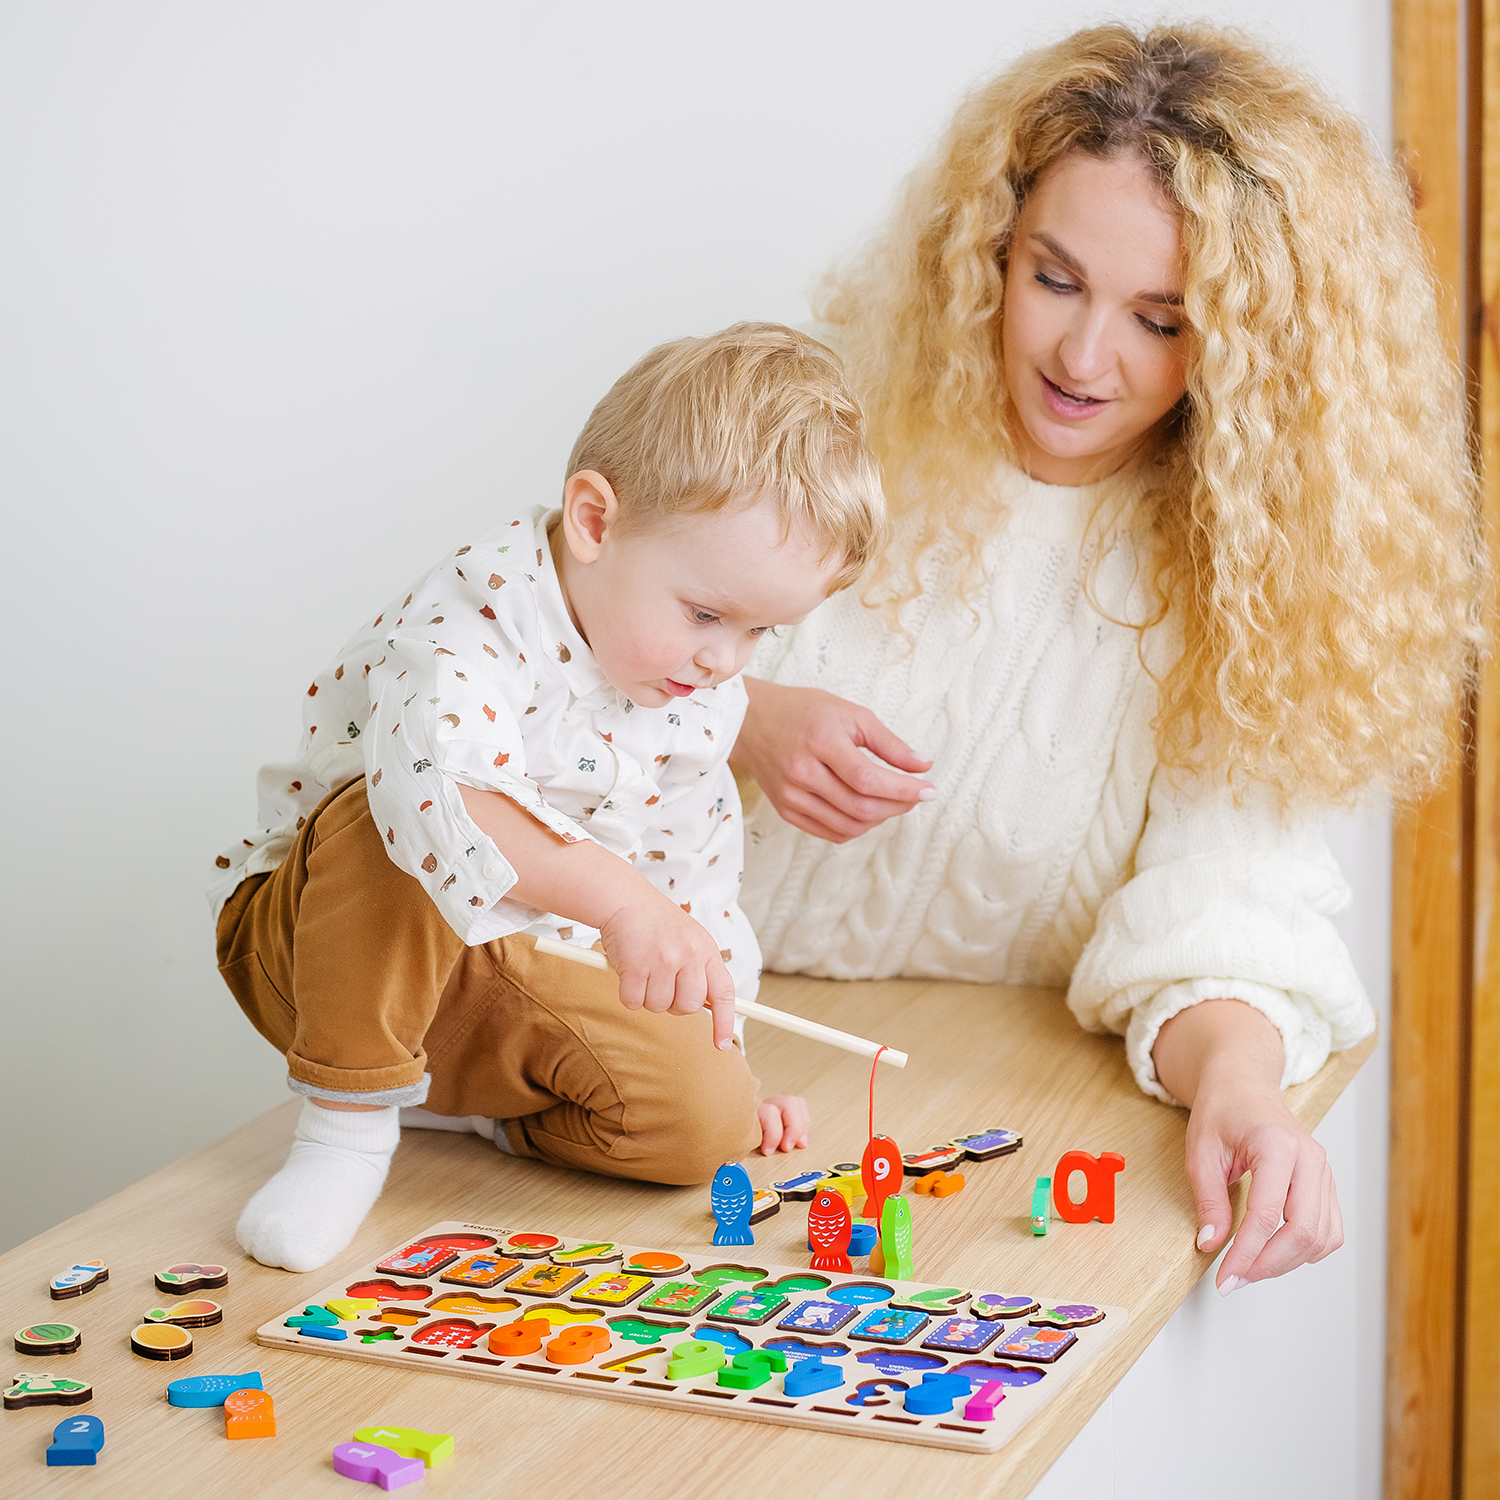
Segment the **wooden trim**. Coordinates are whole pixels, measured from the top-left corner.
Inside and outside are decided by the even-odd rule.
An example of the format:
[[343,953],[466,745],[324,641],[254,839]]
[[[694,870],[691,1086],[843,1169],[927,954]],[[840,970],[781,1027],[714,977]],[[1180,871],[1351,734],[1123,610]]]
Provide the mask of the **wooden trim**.
[[[1500,928],[1500,663],[1493,657],[1486,663],[1475,716],[1475,859],[1476,920],[1473,937],[1474,992],[1471,1011],[1467,1191],[1459,1493],[1468,1500],[1500,1496]],[[1471,198],[1478,206],[1474,270],[1480,314],[1474,361],[1478,376],[1478,428],[1487,534],[1500,535],[1500,0],[1481,0],[1471,34],[1473,97],[1479,116]]]
[[[1473,781],[1466,773],[1429,801],[1399,818],[1394,838],[1391,1128],[1387,1314],[1385,1494],[1392,1500],[1447,1500],[1455,1493],[1456,1451],[1462,1428],[1460,1316],[1464,1251],[1462,1174],[1467,1116],[1467,1026],[1471,980]],[[1465,0],[1393,0],[1394,144],[1410,175],[1417,216],[1441,284],[1448,292],[1441,312],[1451,351],[1460,359],[1467,354],[1460,311],[1466,270],[1465,51]]]

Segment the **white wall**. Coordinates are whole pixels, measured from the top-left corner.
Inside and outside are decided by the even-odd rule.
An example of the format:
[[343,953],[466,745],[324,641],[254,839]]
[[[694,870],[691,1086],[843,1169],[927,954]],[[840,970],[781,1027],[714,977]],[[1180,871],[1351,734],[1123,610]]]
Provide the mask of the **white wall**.
[[[921,154],[965,85],[1028,45],[1107,14],[1154,14],[1135,4],[1041,12],[1016,0],[833,0],[729,7],[647,0],[548,7],[483,0],[222,0],[10,1],[0,12],[0,488],[7,654],[0,992],[5,1121],[14,1147],[0,1157],[0,1248],[18,1241],[284,1098],[282,1063],[242,1020],[216,976],[201,883],[214,852],[252,826],[254,768],[294,746],[302,687],[361,617],[465,532],[554,493],[577,425],[611,379],[652,342],[751,316],[801,321],[814,277],[877,220],[897,177]],[[1204,0],[1196,8],[1292,46],[1386,138],[1390,30],[1383,0]],[[1383,1190],[1384,1104],[1372,1070],[1326,1126],[1346,1200],[1370,1206]],[[1366,1244],[1314,1274],[1378,1309],[1378,1226],[1371,1207]],[[1363,910],[1360,957],[1373,982],[1385,973],[1386,932],[1375,900]],[[1349,1430],[1378,1456],[1378,1391],[1365,1382]],[[1126,1384],[1108,1410],[1116,1451],[1139,1425]],[[1185,1312],[1172,1330],[1258,1322],[1246,1311]],[[1233,1437],[1250,1437],[1263,1389],[1236,1403]]]

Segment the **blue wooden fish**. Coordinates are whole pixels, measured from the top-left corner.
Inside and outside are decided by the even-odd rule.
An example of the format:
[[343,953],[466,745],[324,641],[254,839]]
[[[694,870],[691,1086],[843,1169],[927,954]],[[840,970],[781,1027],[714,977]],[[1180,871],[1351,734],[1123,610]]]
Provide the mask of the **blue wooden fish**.
[[52,1442],[46,1453],[47,1466],[91,1466],[96,1464],[98,1453],[104,1445],[104,1429],[102,1421],[97,1417],[85,1415],[66,1418],[55,1427]]
[[740,1163],[725,1163],[715,1171],[710,1192],[711,1207],[718,1226],[712,1242],[716,1246],[747,1245],[755,1243],[750,1221],[754,1193],[747,1170]]

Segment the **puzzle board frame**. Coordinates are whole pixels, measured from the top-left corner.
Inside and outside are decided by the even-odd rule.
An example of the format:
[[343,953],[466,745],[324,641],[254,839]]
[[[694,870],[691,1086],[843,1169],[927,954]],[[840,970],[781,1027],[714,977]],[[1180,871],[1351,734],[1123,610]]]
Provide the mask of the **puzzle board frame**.
[[[817,1290],[790,1290],[788,1305],[760,1327],[709,1318],[714,1302],[690,1317],[636,1310],[652,1294],[647,1288],[617,1308],[571,1303],[572,1288],[560,1297],[506,1291],[506,1284],[557,1254],[600,1242],[550,1231],[518,1230],[447,1219],[412,1235],[380,1258],[385,1262],[421,1240],[448,1235],[489,1236],[499,1245],[516,1233],[553,1234],[561,1243],[476,1295],[520,1303],[471,1321],[501,1325],[545,1304],[566,1303],[580,1314],[597,1311],[596,1326],[607,1327],[609,1319],[634,1317],[688,1326],[665,1332],[656,1343],[643,1346],[610,1331],[610,1347],[580,1365],[554,1365],[541,1353],[501,1358],[490,1353],[486,1335],[469,1348],[423,1349],[410,1341],[421,1328],[412,1324],[397,1344],[362,1344],[359,1336],[395,1326],[380,1320],[391,1307],[434,1318],[446,1315],[428,1311],[429,1302],[462,1294],[465,1288],[442,1282],[443,1266],[420,1277],[367,1264],[258,1328],[255,1339],[267,1347],[553,1390],[604,1399],[969,1452],[994,1453],[1010,1442],[1037,1413],[1087,1368],[1130,1318],[1125,1308],[1095,1304],[1106,1316],[1098,1324],[1075,1328],[1076,1340],[1052,1365],[921,1349],[921,1343],[942,1321],[941,1315],[899,1347],[848,1338],[857,1320],[835,1334],[815,1338],[777,1328],[777,1323]],[[796,1399],[786,1397],[781,1373],[753,1391],[719,1388],[715,1373],[669,1382],[665,1373],[669,1350],[679,1342],[700,1338],[702,1325],[731,1330],[754,1348],[794,1338],[839,1364],[848,1376],[843,1386]],[[1009,1386],[991,1422],[965,1422],[961,1400],[947,1416],[913,1416],[905,1411],[899,1386],[918,1386],[922,1372],[888,1375],[876,1363],[876,1351],[941,1359],[943,1369],[977,1363],[1043,1371],[1042,1377],[1023,1387]],[[833,1290],[854,1282],[892,1286],[896,1300],[935,1288],[933,1284],[860,1274],[812,1273],[807,1267],[772,1263],[749,1245],[683,1254],[694,1273],[730,1264],[765,1272],[761,1280],[724,1283],[723,1296],[790,1277],[827,1276]],[[349,1333],[344,1342],[304,1336],[285,1322],[308,1307],[347,1297],[363,1281],[386,1281],[407,1290],[430,1285],[430,1294],[382,1301],[375,1313],[337,1325]],[[582,1264],[590,1276],[616,1271],[634,1255],[680,1253],[615,1242],[616,1259]],[[887,1405],[852,1406],[847,1399],[858,1386],[883,1380]],[[1036,1298],[1043,1310],[1082,1299],[1042,1297],[1035,1289],[1010,1289]],[[1005,1318],[999,1344],[1029,1320]],[[884,1301],[862,1304],[861,1315],[884,1307]],[[628,1359],[633,1369],[600,1369]],[[687,1271],[657,1281],[692,1279]]]

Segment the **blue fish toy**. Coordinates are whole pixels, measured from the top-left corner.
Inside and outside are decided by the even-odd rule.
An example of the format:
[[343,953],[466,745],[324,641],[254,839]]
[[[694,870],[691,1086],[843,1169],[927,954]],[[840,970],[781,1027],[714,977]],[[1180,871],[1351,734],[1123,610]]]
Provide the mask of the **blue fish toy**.
[[262,1389],[262,1377],[259,1371],[232,1376],[214,1375],[187,1377],[170,1383],[167,1388],[168,1404],[179,1407],[209,1407],[222,1406],[228,1394],[247,1389]]
[[714,1246],[751,1245],[755,1243],[750,1223],[753,1200],[753,1189],[746,1169],[740,1163],[726,1163],[715,1170],[710,1192],[711,1207],[718,1226],[713,1239]]

